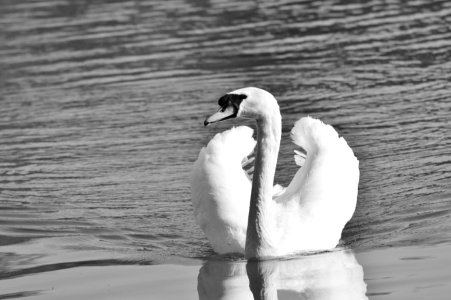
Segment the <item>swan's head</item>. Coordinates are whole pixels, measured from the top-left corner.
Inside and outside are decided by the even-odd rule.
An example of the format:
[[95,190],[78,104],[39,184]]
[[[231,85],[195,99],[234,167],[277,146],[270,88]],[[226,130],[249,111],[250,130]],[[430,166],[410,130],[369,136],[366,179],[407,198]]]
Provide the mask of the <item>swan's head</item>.
[[279,113],[279,108],[276,100],[273,95],[266,91],[255,87],[247,87],[233,91],[219,98],[218,103],[220,107],[218,111],[209,117],[204,122],[205,127],[209,124],[237,117],[250,118],[258,120],[274,113]]

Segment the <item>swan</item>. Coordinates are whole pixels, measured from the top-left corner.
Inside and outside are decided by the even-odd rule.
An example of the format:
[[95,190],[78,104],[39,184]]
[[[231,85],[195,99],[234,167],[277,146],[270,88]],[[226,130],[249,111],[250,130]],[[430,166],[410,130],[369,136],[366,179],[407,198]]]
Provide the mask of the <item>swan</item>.
[[[240,126],[215,135],[206,147],[202,148],[192,169],[190,178],[192,200],[196,222],[204,232],[214,251],[220,254],[231,253],[239,253],[250,259],[284,256],[301,252],[326,250],[336,247],[340,240],[343,228],[353,215],[356,206],[359,175],[359,163],[353,152],[344,139],[337,134],[333,127],[311,117],[303,117],[294,124],[291,134],[294,143],[306,150],[306,156],[295,150],[295,163],[301,166],[288,186],[284,188],[279,185],[273,185],[281,137],[281,115],[277,101],[273,95],[265,90],[253,87],[247,87],[230,92],[218,99],[219,110],[204,121],[205,125],[233,118],[250,118],[256,120],[257,134],[257,142],[252,138],[253,130],[246,126]],[[243,167],[255,147],[254,171],[252,181]]]

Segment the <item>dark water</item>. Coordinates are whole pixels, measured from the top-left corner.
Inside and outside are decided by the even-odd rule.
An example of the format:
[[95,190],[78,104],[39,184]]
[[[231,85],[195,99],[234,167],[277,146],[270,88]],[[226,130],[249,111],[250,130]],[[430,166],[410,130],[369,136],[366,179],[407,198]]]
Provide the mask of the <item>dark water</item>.
[[117,257],[150,261],[158,257],[207,257],[213,252],[192,218],[188,174],[200,148],[216,133],[238,123],[221,124],[205,129],[202,125],[205,116],[215,110],[217,98],[228,91],[245,86],[257,86],[271,91],[279,101],[283,118],[283,139],[275,181],[287,185],[295,171],[289,132],[296,119],[309,114],[333,125],[347,140],[360,160],[361,176],[357,211],[343,233],[344,244],[356,250],[411,245],[432,245],[449,243],[451,236],[451,7],[450,1],[235,1],[24,1],[0,0],[0,274],[17,276],[39,267],[71,262],[101,264]]

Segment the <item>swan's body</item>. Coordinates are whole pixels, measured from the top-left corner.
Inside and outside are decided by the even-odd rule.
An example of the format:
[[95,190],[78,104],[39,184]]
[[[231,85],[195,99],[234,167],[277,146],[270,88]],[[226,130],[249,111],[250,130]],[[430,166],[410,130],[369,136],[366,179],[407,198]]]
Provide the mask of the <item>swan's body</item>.
[[220,99],[221,110],[206,120],[206,124],[233,117],[251,117],[257,121],[257,146],[255,152],[254,173],[252,183],[242,167],[242,161],[251,153],[255,146],[251,128],[245,126],[237,127],[216,135],[200,153],[192,171],[191,180],[192,198],[196,220],[205,233],[217,253],[244,253],[247,258],[256,258],[285,255],[303,251],[312,251],[334,248],[340,240],[342,229],[352,216],[356,205],[359,176],[358,161],[344,139],[339,137],[336,131],[330,126],[310,117],[303,118],[296,122],[291,132],[293,141],[308,152],[304,163],[300,156],[295,157],[298,164],[303,164],[287,188],[273,187],[274,177],[281,136],[281,118],[277,101],[270,93],[256,88],[245,88],[230,93]]

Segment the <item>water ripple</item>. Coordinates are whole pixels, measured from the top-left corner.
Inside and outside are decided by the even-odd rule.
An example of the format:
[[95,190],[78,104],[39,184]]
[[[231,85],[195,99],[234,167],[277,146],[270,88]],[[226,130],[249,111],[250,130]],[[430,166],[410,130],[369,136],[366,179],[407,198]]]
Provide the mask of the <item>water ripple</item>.
[[[204,129],[202,119],[215,108],[215,99],[225,92],[242,86],[253,85],[268,89],[279,99],[284,122],[277,178],[278,183],[287,184],[296,170],[293,161],[289,130],[299,117],[309,114],[334,125],[349,142],[360,160],[361,180],[357,212],[343,234],[345,244],[359,249],[418,243],[434,244],[449,240],[451,192],[450,88],[451,67],[449,22],[451,18],[451,4],[447,1],[366,1],[355,3],[344,1],[317,2],[293,0],[262,3],[250,1],[120,1],[3,1],[0,5],[0,89],[0,195],[1,243],[3,252],[21,253],[16,246],[27,244],[31,252],[21,254],[28,267],[69,261],[73,251],[93,247],[103,253],[99,259],[109,259],[117,249],[155,254],[186,256],[211,255],[211,249],[192,218],[188,182],[189,169],[199,150],[216,132],[228,128],[230,123]],[[14,269],[21,263],[7,256],[8,268]],[[45,252],[60,258],[41,262]],[[45,247],[51,242],[57,254]]]

